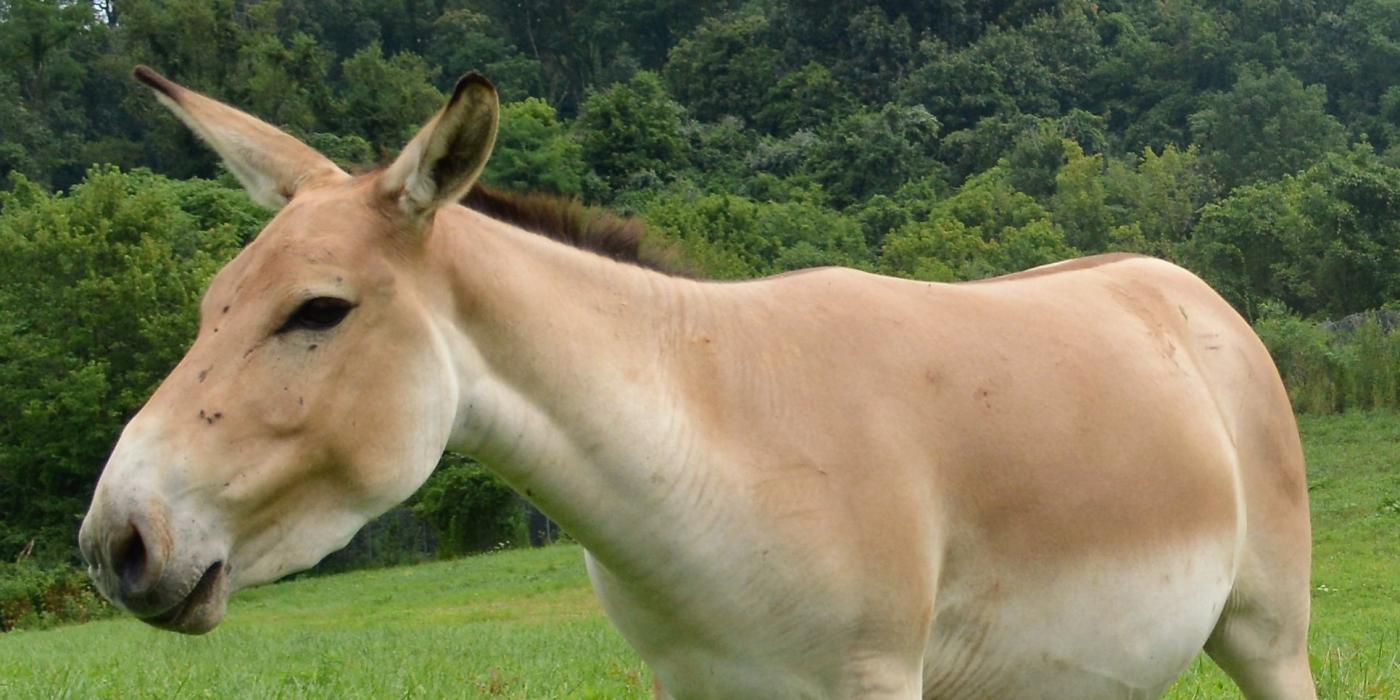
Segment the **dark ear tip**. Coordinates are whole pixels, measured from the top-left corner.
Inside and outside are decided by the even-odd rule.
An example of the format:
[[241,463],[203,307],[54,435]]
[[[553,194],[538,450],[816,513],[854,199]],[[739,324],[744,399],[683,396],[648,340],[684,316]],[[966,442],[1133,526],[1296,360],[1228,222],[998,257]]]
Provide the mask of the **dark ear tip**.
[[172,99],[175,99],[176,85],[146,65],[136,65],[132,73],[133,78],[145,85],[164,94]]
[[476,71],[473,71],[459,78],[454,90],[453,99],[454,100],[468,89],[475,86],[484,88],[494,95],[496,91],[493,84],[485,77]]

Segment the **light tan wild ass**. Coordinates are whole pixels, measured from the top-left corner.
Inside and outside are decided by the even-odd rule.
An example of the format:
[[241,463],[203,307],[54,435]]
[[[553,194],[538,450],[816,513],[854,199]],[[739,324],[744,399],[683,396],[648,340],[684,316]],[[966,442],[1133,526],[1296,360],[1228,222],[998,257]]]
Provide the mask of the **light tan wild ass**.
[[680,698],[1157,698],[1204,647],[1254,700],[1314,698],[1305,645],[1309,614],[1310,531],[1303,460],[1288,400],[1267,352],[1236,312],[1191,273],[1155,259],[1114,255],[1064,263],[977,284],[926,284],[834,268],[724,285],[672,277],[572,247],[458,205],[484,166],[494,142],[499,103],[489,82],[472,74],[389,168],[355,177],[268,124],[138,68],[136,76],[217,151],[257,201],[281,210],[265,230],[214,279],[202,303],[200,332],[186,356],[125,429],[100,480],[79,540],[101,591],[157,627],[202,634],[220,622],[230,593],[312,565],[423,483],[445,447],[479,457],[586,546],[588,570],[606,612],[654,671],[664,696]]

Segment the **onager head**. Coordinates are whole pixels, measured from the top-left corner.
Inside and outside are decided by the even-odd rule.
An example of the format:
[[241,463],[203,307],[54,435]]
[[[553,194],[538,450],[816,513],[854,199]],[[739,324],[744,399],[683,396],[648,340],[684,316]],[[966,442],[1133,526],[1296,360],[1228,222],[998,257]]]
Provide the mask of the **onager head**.
[[469,189],[487,162],[497,132],[498,100],[490,83],[474,73],[461,79],[448,103],[384,170],[353,178],[314,150],[270,125],[138,67],[134,75],[219,154],[257,202],[281,210],[258,237],[214,278],[202,302],[199,332],[188,353],[124,430],[107,463],[79,535],[81,550],[99,589],[114,602],[156,627],[201,634],[218,625],[231,592],[309,567],[346,543],[364,523],[410,495],[430,474],[453,430],[458,387],[441,325],[448,315],[425,264],[425,246],[438,207],[455,202]]

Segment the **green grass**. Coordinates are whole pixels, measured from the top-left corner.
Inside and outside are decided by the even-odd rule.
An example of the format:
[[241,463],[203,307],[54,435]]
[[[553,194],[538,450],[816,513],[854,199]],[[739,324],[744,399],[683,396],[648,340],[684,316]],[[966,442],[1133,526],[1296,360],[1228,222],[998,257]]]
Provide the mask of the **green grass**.
[[644,697],[651,681],[639,660],[601,614],[587,582],[579,547],[559,546],[545,549],[507,552],[453,561],[298,580],[242,592],[232,602],[227,620],[209,636],[189,637],[163,632],[126,618],[44,631],[23,631],[0,635],[0,698],[374,697],[379,698],[428,697],[595,698]]
[[[160,632],[129,619],[108,620],[60,629],[0,635],[0,698],[374,697],[649,698],[649,673],[604,618],[591,594],[577,547],[561,547],[501,553],[455,561],[299,580],[244,592],[233,601],[227,621],[211,635],[193,638]],[[1302,425],[1310,464],[1315,536],[1313,662],[1322,698],[1400,698],[1400,414],[1352,415],[1304,418]],[[1199,659],[1168,696],[1171,700],[1239,698],[1238,692],[1208,660]]]

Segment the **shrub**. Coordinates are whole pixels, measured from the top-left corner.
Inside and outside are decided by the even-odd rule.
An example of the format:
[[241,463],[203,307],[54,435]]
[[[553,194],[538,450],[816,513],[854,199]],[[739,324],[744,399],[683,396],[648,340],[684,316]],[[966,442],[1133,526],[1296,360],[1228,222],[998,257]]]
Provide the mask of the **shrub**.
[[12,192],[0,193],[0,387],[0,527],[0,552],[13,552],[34,541],[34,556],[45,563],[74,560],[75,526],[117,433],[178,360],[197,327],[197,303],[208,279],[261,225],[267,215],[252,208],[245,195],[209,181],[174,181],[142,171],[126,173],[99,165],[67,193],[50,194],[19,176]]
[[1327,414],[1341,409],[1338,380],[1340,364],[1331,346],[1331,334],[1316,324],[1283,313],[1270,312],[1255,324],[1255,330],[1268,349],[1282,377],[1295,410],[1300,412]]
[[1268,348],[1282,376],[1296,411],[1323,414],[1355,409],[1400,408],[1400,336],[1386,327],[1375,313],[1364,314],[1333,326],[1334,330],[1266,307],[1262,318],[1255,325],[1255,329]]
[[445,455],[437,470],[420,490],[410,507],[413,514],[426,521],[433,530],[438,542],[438,555],[448,557],[511,545],[521,540],[522,508],[519,498],[495,475],[470,459],[449,453]]
[[43,567],[27,559],[18,563],[0,562],[0,632],[21,628],[42,628],[70,622],[83,622],[113,613],[113,609],[98,596],[87,577],[81,570],[67,565]]
[[1392,331],[1385,331],[1372,314],[1346,338],[1344,342],[1349,351],[1345,356],[1344,392],[1348,399],[1348,408],[1374,409],[1400,407],[1400,337]]

